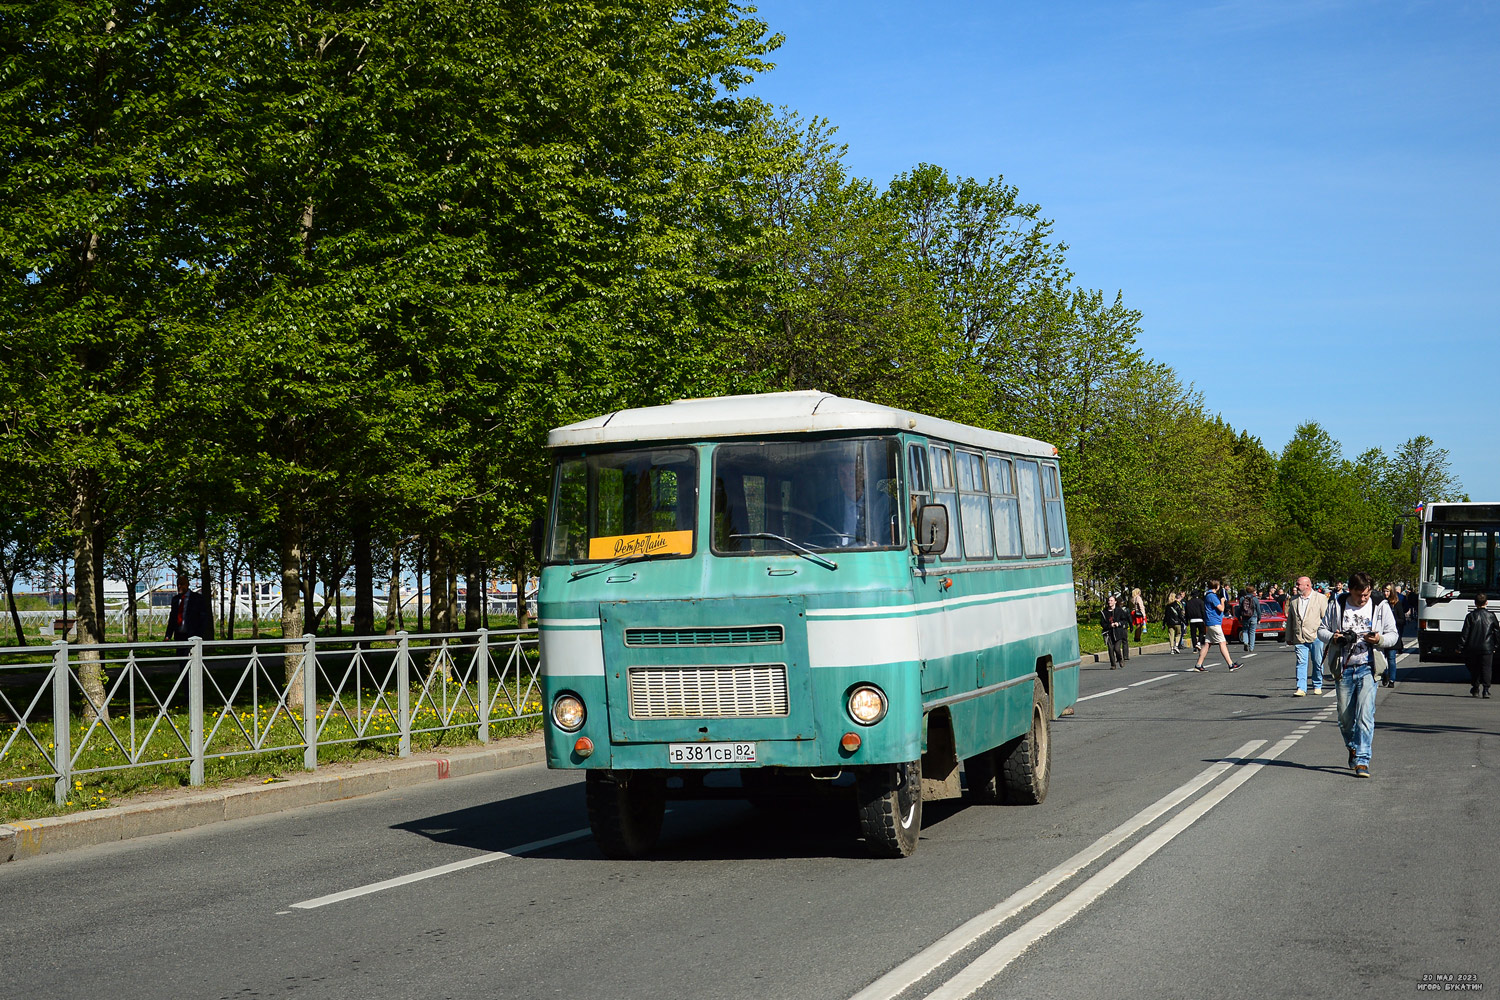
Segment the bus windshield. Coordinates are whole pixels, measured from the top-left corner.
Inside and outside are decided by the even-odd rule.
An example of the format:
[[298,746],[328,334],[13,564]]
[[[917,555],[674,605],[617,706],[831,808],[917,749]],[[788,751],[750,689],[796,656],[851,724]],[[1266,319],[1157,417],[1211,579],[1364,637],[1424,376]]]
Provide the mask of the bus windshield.
[[718,445],[713,456],[713,550],[724,555],[787,550],[782,539],[813,550],[889,548],[901,544],[897,476],[897,442],[892,439],[862,439],[854,440],[768,442]]
[[597,561],[646,556],[689,555],[693,552],[696,517],[697,452],[689,447],[630,450],[559,459],[556,469],[554,515],[545,552],[547,562]]
[[1430,527],[1428,534],[1428,548],[1426,564],[1426,580],[1468,596],[1500,587],[1500,560],[1496,559],[1497,538],[1500,534],[1500,526],[1452,526]]

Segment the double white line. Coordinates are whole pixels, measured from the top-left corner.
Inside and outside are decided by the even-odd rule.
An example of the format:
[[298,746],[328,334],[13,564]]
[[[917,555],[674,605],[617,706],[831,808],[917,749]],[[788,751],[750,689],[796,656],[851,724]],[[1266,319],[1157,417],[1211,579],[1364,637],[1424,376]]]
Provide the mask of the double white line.
[[856,993],[850,1000],[892,1000],[934,972],[987,934],[1011,920],[1121,844],[1239,764],[1234,774],[1160,826],[1055,904],[1010,933],[926,995],[925,1000],[960,1000],[973,994],[1039,940],[1084,910],[1123,878],[1217,805],[1331,714],[1330,708],[1264,753],[1248,758],[1268,741],[1253,740],[1149,806],[1072,857],[985,912],[978,915]]

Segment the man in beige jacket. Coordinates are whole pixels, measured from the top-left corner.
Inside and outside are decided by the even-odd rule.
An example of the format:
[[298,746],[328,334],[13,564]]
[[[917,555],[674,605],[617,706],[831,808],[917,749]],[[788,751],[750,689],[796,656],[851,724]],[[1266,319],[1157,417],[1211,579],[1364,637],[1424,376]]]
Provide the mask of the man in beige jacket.
[[1293,647],[1296,657],[1296,689],[1293,696],[1306,696],[1308,678],[1311,673],[1313,695],[1322,695],[1323,670],[1321,662],[1323,644],[1316,633],[1328,607],[1328,597],[1315,591],[1308,576],[1300,576],[1296,582],[1296,592],[1287,601],[1284,641]]

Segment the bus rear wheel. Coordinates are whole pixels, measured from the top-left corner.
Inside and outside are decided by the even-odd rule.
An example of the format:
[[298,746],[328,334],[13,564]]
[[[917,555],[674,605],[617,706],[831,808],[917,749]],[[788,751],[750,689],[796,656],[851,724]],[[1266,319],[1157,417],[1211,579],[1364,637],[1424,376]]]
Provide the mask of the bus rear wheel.
[[1034,686],[1031,727],[1026,734],[999,747],[996,751],[1004,797],[1007,802],[1023,804],[1039,804],[1046,798],[1050,779],[1050,705],[1045,691],[1039,683]]
[[622,860],[641,858],[650,852],[659,838],[665,811],[665,775],[656,771],[618,771],[591,769],[586,772],[585,794],[590,826],[597,844],[607,858]]
[[916,848],[921,827],[922,801],[920,761],[875,766],[862,769],[857,777],[856,788],[860,826],[868,850],[874,857],[889,858],[908,857]]

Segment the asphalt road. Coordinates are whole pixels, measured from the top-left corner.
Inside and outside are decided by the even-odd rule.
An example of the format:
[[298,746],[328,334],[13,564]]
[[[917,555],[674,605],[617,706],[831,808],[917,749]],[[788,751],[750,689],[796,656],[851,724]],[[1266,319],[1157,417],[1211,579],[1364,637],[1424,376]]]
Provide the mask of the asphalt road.
[[1188,673],[1189,656],[1135,656],[1124,671],[1086,667],[1077,715],[1054,723],[1052,791],[1039,807],[929,805],[920,850],[901,862],[865,859],[847,809],[823,807],[768,817],[739,802],[679,803],[669,815],[659,857],[638,863],[605,861],[588,836],[579,778],[533,766],[0,866],[0,993],[8,997],[347,997],[856,998],[1389,997],[1465,986],[1500,991],[1500,879],[1493,873],[1500,785],[1500,700],[1469,699],[1460,667],[1404,663],[1400,687],[1380,690],[1371,781],[1353,778],[1332,715],[1334,698],[1293,698],[1291,655],[1265,642],[1240,672]]

